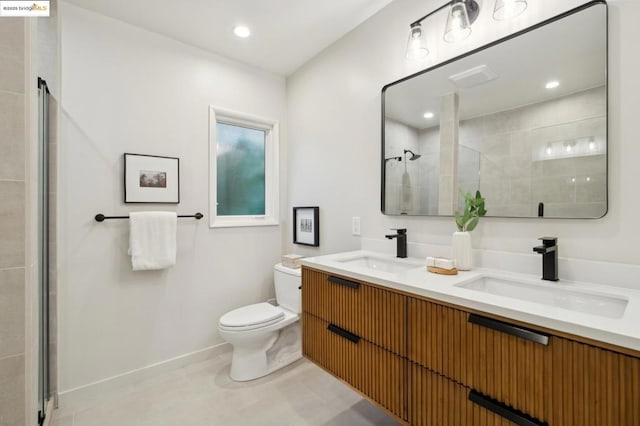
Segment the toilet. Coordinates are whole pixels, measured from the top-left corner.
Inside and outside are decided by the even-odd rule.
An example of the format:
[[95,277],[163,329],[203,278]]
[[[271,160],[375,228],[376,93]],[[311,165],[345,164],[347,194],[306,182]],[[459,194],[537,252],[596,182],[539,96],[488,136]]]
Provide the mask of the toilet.
[[264,376],[301,358],[301,330],[299,321],[301,309],[301,269],[293,269],[277,264],[274,268],[274,278],[277,307],[266,302],[249,305],[231,311],[223,315],[219,320],[218,327],[221,337],[233,346],[233,350],[230,377],[236,381],[248,381]]

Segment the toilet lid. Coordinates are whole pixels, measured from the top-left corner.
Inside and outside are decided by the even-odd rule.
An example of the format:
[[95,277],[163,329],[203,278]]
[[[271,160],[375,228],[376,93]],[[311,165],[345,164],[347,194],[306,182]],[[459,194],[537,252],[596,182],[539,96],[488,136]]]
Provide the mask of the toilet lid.
[[285,315],[282,309],[266,302],[263,302],[242,307],[231,311],[227,313],[220,318],[220,325],[227,327],[242,327],[260,325],[267,323],[271,324],[283,319]]

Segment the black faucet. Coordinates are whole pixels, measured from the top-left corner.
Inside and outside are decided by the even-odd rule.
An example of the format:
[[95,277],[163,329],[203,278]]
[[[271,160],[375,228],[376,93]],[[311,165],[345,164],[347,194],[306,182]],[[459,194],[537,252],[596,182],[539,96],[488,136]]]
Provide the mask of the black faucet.
[[558,281],[558,254],[557,237],[542,237],[538,239],[543,241],[543,245],[534,247],[533,251],[542,255],[543,259],[543,271],[542,280]]
[[406,229],[392,229],[398,232],[396,234],[384,235],[388,239],[392,239],[397,238],[397,253],[396,257],[401,258],[407,258],[407,238]]

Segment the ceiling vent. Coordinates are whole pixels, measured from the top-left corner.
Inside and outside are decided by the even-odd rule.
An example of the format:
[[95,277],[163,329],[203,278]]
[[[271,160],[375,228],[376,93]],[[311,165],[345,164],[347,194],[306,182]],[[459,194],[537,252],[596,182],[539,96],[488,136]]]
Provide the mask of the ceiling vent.
[[455,86],[461,89],[466,89],[481,85],[498,78],[498,75],[485,65],[481,65],[476,67],[475,67],[450,76],[448,78]]

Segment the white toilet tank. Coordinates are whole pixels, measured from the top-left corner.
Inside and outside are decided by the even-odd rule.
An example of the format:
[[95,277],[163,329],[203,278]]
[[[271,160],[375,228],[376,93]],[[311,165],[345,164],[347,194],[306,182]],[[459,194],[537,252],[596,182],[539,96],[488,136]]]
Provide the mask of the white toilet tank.
[[301,292],[300,288],[301,284],[301,269],[293,269],[285,267],[279,263],[274,266],[274,279],[277,304],[292,312],[299,314],[301,311]]

